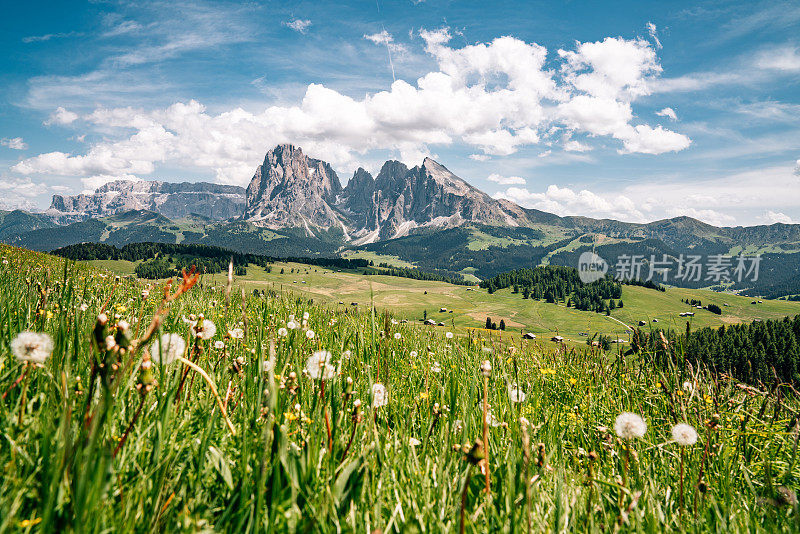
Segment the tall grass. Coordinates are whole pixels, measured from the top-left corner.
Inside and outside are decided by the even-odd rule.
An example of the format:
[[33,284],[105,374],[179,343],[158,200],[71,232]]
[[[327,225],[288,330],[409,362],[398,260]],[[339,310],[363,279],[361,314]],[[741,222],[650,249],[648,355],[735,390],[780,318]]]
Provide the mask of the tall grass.
[[[459,334],[450,339],[429,328],[396,322],[384,314],[313,305],[288,293],[243,294],[235,284],[227,300],[225,288],[200,282],[165,306],[163,284],[148,284],[40,254],[3,246],[0,254],[0,368],[0,442],[0,531],[162,532],[167,531],[287,532],[441,532],[638,531],[797,531],[797,399],[788,385],[759,389],[709,374],[678,357],[666,367],[655,367],[647,356],[625,357],[615,353],[568,351]],[[218,400],[204,377],[182,362],[148,364],[151,341],[163,333],[179,333],[188,342],[185,358],[201,368],[219,393]],[[41,366],[26,365],[11,354],[11,341],[23,330],[46,332],[55,340],[52,356]],[[614,418],[626,411],[641,415],[648,425],[644,438],[623,441],[614,434]],[[336,377],[313,380],[305,369],[308,358],[320,350],[330,350]],[[184,318],[202,314],[216,324],[217,334],[209,340],[193,339]],[[698,443],[683,449],[671,441],[672,426],[686,421],[699,431]],[[373,385],[385,385],[389,403],[373,408]],[[491,360],[486,414],[481,363]],[[108,333],[124,351],[110,350],[100,342]],[[280,336],[292,314],[299,326]],[[151,322],[163,305],[166,309],[160,324]],[[226,334],[237,327],[245,332],[243,339]],[[114,327],[122,320],[130,324],[126,334]],[[108,317],[107,325],[97,325],[101,311]],[[143,337],[151,324],[157,325],[150,339]],[[683,507],[678,488],[683,479]],[[221,402],[233,428],[226,424]]]

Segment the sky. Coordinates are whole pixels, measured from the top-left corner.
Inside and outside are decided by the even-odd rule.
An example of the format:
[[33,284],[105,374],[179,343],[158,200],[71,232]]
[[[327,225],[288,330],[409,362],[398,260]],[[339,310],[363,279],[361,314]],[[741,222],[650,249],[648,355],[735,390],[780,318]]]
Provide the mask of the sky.
[[298,145],[309,155],[330,162],[344,184],[360,165],[376,175],[385,159],[398,159],[413,167],[429,155],[487,194],[561,215],[583,215],[642,223],[685,214],[715,225],[729,226],[800,222],[800,4],[796,2],[556,2],[385,0],[357,2],[296,2],[96,1],[87,2],[16,2],[5,5],[0,31],[0,209],[46,210],[53,194],[79,194],[116,179],[215,182],[246,186],[269,149],[284,141]]

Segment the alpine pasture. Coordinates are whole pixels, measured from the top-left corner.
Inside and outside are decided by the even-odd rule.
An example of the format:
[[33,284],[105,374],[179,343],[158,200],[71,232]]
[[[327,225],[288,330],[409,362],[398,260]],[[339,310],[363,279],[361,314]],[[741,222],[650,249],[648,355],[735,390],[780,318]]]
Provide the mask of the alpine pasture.
[[[393,295],[380,276],[363,277],[366,284],[341,278],[345,273],[315,273],[320,278],[354,286],[348,297],[312,278],[313,266],[305,279],[285,268],[284,279],[252,270],[244,280],[222,276],[200,278],[190,272],[170,281],[144,281],[78,262],[3,246],[0,253],[0,456],[4,474],[0,492],[0,531],[163,532],[426,532],[661,531],[794,532],[798,527],[797,480],[798,402],[791,384],[747,385],[691,364],[678,346],[667,347],[673,358],[658,366],[646,354],[626,355],[573,346],[522,343],[519,338],[466,330],[469,315],[496,300],[503,302],[495,312],[532,328],[529,319],[559,306],[524,302],[519,295],[487,294],[453,285],[435,292],[433,283],[401,280],[410,301],[389,302]],[[625,288],[625,307],[613,315],[626,323],[646,313],[673,315],[683,292],[653,308],[642,303],[647,288]],[[726,294],[734,317],[782,313],[783,302],[752,306]],[[442,322],[456,327],[427,328],[411,318],[440,306],[458,310]],[[573,329],[598,331],[580,320],[612,322],[600,314],[562,310],[581,314]]]

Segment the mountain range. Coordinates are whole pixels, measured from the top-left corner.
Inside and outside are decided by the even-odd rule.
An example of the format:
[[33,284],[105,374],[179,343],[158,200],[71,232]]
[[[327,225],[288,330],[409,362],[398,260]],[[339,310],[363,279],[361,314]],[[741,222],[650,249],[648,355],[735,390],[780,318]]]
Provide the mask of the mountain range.
[[0,212],[0,241],[45,251],[86,240],[117,244],[141,241],[208,243],[241,251],[274,255],[357,255],[378,259],[399,259],[422,268],[445,270],[482,278],[517,267],[547,263],[576,264],[579,252],[593,249],[605,257],[626,254],[658,255],[763,253],[766,267],[774,269],[773,278],[785,294],[800,293],[800,225],[780,224],[745,227],[716,227],[685,216],[642,224],[584,217],[562,217],[539,210],[524,208],[508,200],[495,199],[471,185],[429,157],[412,169],[398,161],[386,161],[376,176],[359,167],[344,187],[330,163],[307,156],[300,147],[284,144],[269,150],[246,188],[208,183],[174,183],[154,181],[114,181],[89,194],[70,196],[54,195],[50,208],[43,213]]

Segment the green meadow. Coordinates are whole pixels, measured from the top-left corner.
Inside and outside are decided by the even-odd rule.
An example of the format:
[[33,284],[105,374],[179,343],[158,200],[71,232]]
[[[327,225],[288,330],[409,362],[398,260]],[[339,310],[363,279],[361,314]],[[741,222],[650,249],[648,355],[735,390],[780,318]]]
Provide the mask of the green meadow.
[[[792,384],[743,384],[727,375],[713,374],[674,345],[663,346],[666,357],[524,342],[464,328],[482,321],[470,318],[471,306],[492,306],[528,328],[550,329],[574,311],[467,288],[296,266],[273,266],[273,274],[251,268],[246,278],[198,277],[190,273],[169,281],[145,281],[87,264],[0,245],[0,532],[796,532],[800,526],[797,493],[800,467],[797,462],[799,402]],[[681,290],[658,295],[627,287],[623,312],[614,316],[626,321],[651,309],[665,320],[680,307]],[[725,296],[740,320],[780,313],[779,303],[750,308],[734,297]],[[434,306],[438,317],[455,323],[455,336],[449,328],[425,328],[413,321],[403,322]],[[590,329],[580,321],[601,326],[610,320],[594,314],[578,314],[570,327]],[[439,303],[457,311],[446,315],[438,313]]]

